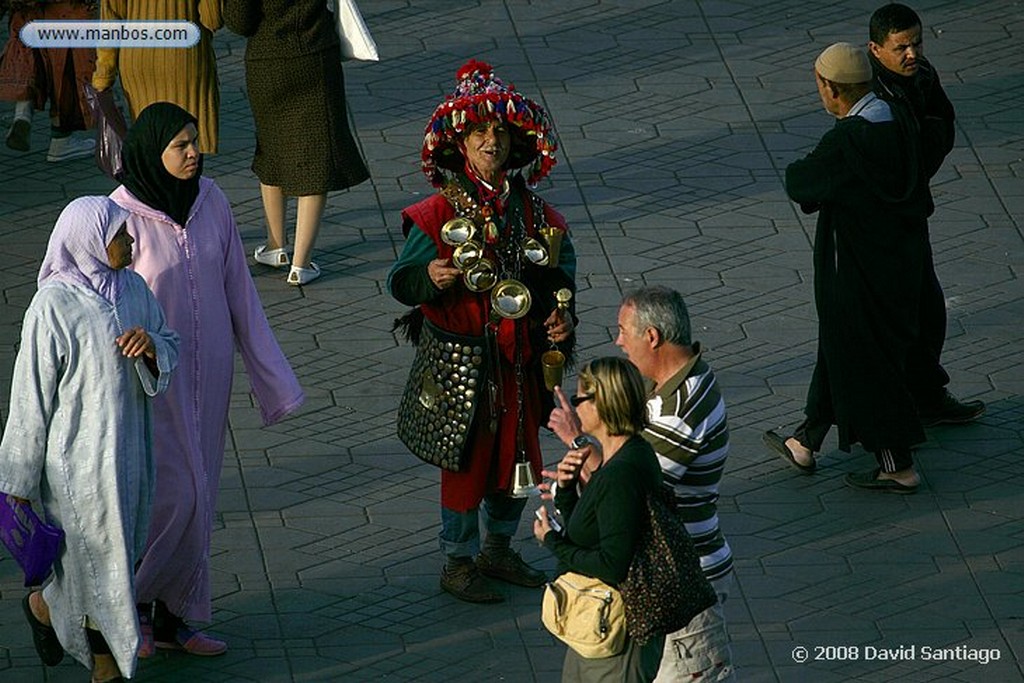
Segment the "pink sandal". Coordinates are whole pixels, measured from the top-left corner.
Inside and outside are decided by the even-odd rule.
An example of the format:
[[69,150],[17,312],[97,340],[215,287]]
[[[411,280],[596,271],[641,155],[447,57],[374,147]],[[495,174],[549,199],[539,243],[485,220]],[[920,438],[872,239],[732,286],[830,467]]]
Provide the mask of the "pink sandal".
[[227,651],[228,647],[226,642],[210,637],[200,631],[187,628],[182,628],[177,631],[175,642],[161,641],[155,641],[155,646],[160,649],[181,651],[198,656],[215,656],[223,654]]

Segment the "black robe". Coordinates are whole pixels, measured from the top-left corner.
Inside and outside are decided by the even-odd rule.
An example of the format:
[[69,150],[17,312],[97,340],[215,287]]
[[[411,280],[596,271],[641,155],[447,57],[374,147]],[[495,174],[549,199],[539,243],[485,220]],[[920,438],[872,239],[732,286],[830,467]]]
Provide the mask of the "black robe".
[[931,209],[926,170],[912,117],[905,109],[893,106],[894,122],[872,123],[858,116],[840,119],[808,156],[789,165],[786,172],[786,193],[807,212],[819,211],[814,248],[814,291],[819,323],[818,359],[808,396],[806,412],[810,423],[838,425],[840,448],[848,451],[851,443],[860,442],[866,450],[905,449],[925,439],[905,377],[907,356],[918,333],[920,295],[929,256],[927,217]]

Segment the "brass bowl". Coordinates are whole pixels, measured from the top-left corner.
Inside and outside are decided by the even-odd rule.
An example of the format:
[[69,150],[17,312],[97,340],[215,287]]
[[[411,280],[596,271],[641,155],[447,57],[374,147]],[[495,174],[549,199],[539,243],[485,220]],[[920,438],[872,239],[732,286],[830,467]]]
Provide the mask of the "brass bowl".
[[511,319],[517,319],[526,315],[532,304],[532,296],[528,288],[520,281],[509,278],[498,282],[491,291],[492,310],[501,317]]
[[480,258],[463,272],[463,277],[464,283],[467,289],[474,292],[484,292],[494,287],[497,280],[497,276],[493,262],[485,258]]
[[461,270],[465,271],[483,258],[483,247],[480,243],[472,241],[467,241],[457,246],[452,255],[452,263]]
[[456,217],[446,222],[442,227],[440,232],[440,236],[443,242],[451,246],[457,246],[469,242],[474,236],[476,232],[476,227],[472,221],[463,217]]
[[526,238],[522,244],[522,249],[524,257],[531,263],[538,266],[544,266],[548,264],[549,257],[547,248],[538,240],[534,238]]

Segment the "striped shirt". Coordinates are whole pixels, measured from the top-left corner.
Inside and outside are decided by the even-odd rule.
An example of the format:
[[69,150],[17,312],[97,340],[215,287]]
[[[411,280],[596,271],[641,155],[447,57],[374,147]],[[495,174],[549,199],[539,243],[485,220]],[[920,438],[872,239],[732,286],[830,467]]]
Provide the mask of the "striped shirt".
[[650,425],[642,435],[653,446],[662,469],[665,484],[673,492],[677,512],[681,515],[701,557],[702,567],[708,579],[721,578],[733,569],[732,551],[720,529],[716,504],[719,497],[719,485],[725,466],[729,445],[726,410],[713,371],[701,358],[699,344],[694,344],[696,356],[660,388],[649,396],[647,404]]

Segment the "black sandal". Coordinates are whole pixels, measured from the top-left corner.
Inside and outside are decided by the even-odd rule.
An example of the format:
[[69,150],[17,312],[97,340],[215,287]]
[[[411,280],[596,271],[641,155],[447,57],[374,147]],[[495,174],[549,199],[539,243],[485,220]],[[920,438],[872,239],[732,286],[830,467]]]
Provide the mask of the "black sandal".
[[22,603],[25,614],[31,628],[34,646],[41,661],[48,666],[56,666],[62,661],[65,652],[53,627],[42,623],[32,612],[30,600],[31,592],[24,597]]

